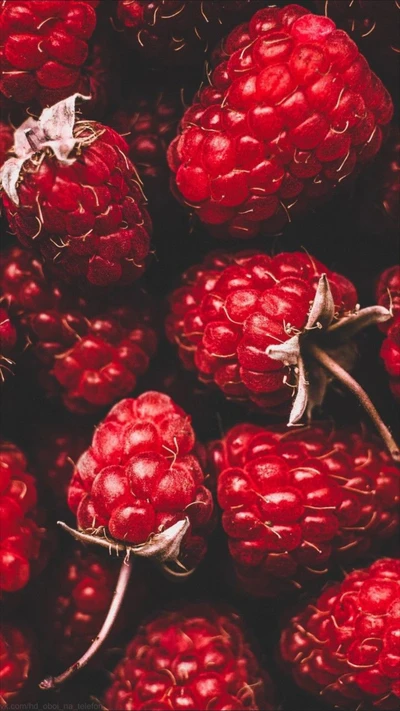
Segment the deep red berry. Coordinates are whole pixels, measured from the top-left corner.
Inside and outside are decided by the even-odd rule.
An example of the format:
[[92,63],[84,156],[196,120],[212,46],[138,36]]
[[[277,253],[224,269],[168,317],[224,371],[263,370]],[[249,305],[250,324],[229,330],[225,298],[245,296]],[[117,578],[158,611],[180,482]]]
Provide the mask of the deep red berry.
[[135,169],[127,156],[128,147],[123,138],[109,127],[90,121],[75,119],[76,95],[44,112],[38,122],[30,118],[14,134],[17,159],[11,158],[2,168],[3,203],[11,228],[25,246],[34,247],[41,255],[51,270],[64,280],[79,280],[102,286],[117,283],[130,283],[143,272],[149,249],[151,222],[145,207],[145,202]]
[[356,309],[357,296],[354,286],[341,275],[332,272],[314,258],[304,253],[283,253],[273,257],[257,252],[248,251],[235,254],[216,252],[208,255],[202,264],[189,269],[183,276],[183,286],[173,293],[170,300],[171,311],[166,324],[168,339],[178,344],[180,357],[185,366],[196,371],[203,382],[216,384],[228,398],[253,402],[265,410],[286,411],[294,390],[290,386],[293,370],[281,361],[274,360],[265,353],[268,346],[281,343],[304,330],[321,274],[327,274],[335,305],[336,316],[341,316]]
[[11,148],[13,144],[13,131],[10,125],[4,122],[5,121],[0,121],[0,169],[7,158],[7,155]]
[[398,709],[400,701],[399,671],[400,667],[399,641],[400,635],[400,560],[382,559],[373,563],[370,567],[352,572],[341,582],[326,588],[317,601],[308,605],[292,619],[281,635],[280,649],[282,658],[288,664],[297,683],[331,707],[354,711],[358,709]]
[[181,0],[117,0],[117,24],[125,29],[125,38],[131,47],[138,51],[148,59],[164,64],[187,64],[195,61],[227,31],[236,23],[248,17],[254,6],[260,6],[259,2],[244,0],[202,0],[202,2],[185,2]]
[[271,680],[261,668],[246,639],[239,616],[231,612],[224,613],[208,605],[191,605],[178,612],[163,613],[142,627],[127,648],[125,656],[115,670],[113,683],[105,694],[105,706],[123,711],[176,711],[183,709],[194,709],[211,711],[272,710],[274,706]]
[[16,349],[17,339],[17,331],[15,327],[14,321],[10,316],[10,310],[3,305],[0,309],[0,382],[3,382],[9,374],[13,372],[12,370],[14,363],[14,353]]
[[376,295],[378,302],[391,309],[393,314],[393,318],[385,324],[383,329],[386,333],[386,337],[382,345],[380,354],[390,378],[390,388],[396,400],[400,401],[400,266],[394,266],[384,271],[381,275],[377,286]]
[[232,428],[222,440],[210,445],[210,457],[217,475],[218,502],[222,510],[222,524],[229,541],[229,548],[240,583],[251,595],[274,595],[283,590],[293,590],[312,576],[327,572],[333,563],[356,560],[370,551],[374,544],[397,533],[399,528],[398,504],[399,498],[400,472],[375,438],[350,430],[336,431],[328,426],[314,425],[296,430],[284,428],[267,429],[252,424],[242,424]]
[[0,518],[1,522],[0,531],[0,593],[17,591],[26,586],[30,579],[33,570],[43,564],[45,530],[38,526],[36,513],[37,497],[36,482],[34,478],[27,470],[27,464],[24,454],[13,444],[6,442],[0,442]]
[[378,152],[382,139],[382,127],[391,120],[393,108],[390,96],[358,51],[356,44],[328,18],[316,16],[297,4],[280,7],[264,8],[255,14],[248,25],[240,25],[225,39],[224,48],[209,78],[211,84],[201,89],[194,104],[186,111],[181,123],[181,132],[169,148],[169,160],[178,197],[219,237],[251,238],[261,233],[278,231],[294,216],[324,198],[362,163],[370,159]]
[[195,436],[188,416],[166,395],[155,392],[147,392],[134,399],[124,400],[115,405],[95,431],[91,447],[79,458],[69,489],[69,506],[76,515],[79,530],[90,531],[104,527],[108,536],[129,546],[144,544],[155,534],[163,532],[178,522],[188,519],[189,527],[183,539],[179,560],[189,566],[196,565],[206,552],[206,535],[210,528],[213,510],[212,496],[206,487],[204,474],[195,453]]
[[74,412],[90,412],[110,404],[132,392],[136,385],[136,378],[145,372],[157,346],[157,337],[152,325],[152,313],[148,297],[141,290],[132,288],[114,295],[100,294],[94,299],[79,294],[57,280],[50,281],[45,279],[40,263],[32,253],[16,247],[2,255],[0,270],[0,286],[28,344],[24,357],[39,382],[49,395],[61,395],[67,408]]
[[88,44],[96,25],[96,8],[100,0],[40,0],[3,0],[0,4],[0,30],[2,41],[0,51],[3,72],[0,84],[0,95],[2,99],[27,105],[34,102],[43,107],[48,106],[76,92],[86,93],[90,89],[94,88],[92,83],[87,81],[83,68],[89,53]]
[[7,708],[11,707],[26,684],[31,670],[32,662],[32,653],[31,644],[27,637],[17,627],[2,622],[0,629],[0,708]]

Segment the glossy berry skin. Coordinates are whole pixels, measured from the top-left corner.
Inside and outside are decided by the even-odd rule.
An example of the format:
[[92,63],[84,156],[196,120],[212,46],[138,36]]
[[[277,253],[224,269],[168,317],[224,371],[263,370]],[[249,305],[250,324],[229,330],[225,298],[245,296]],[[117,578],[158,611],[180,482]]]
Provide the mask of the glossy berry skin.
[[25,105],[34,103],[42,107],[48,106],[76,92],[84,93],[93,87],[86,79],[82,68],[89,54],[88,44],[96,25],[96,8],[99,4],[99,0],[37,0],[2,0],[0,4],[0,32],[2,39],[0,54],[2,60],[3,72],[0,84],[0,100],[20,103]]
[[8,152],[11,148],[13,143],[13,131],[10,125],[4,121],[0,121],[0,167],[3,165],[6,159]]
[[142,627],[127,648],[124,658],[114,671],[112,684],[105,695],[105,706],[123,711],[168,711],[186,709],[195,709],[199,711],[240,711],[245,709],[269,711],[274,708],[270,680],[266,673],[262,671],[244,635],[239,616],[231,612],[221,612],[208,605],[191,605],[177,612],[168,612],[160,615]]
[[319,698],[331,708],[345,709],[349,711],[380,709],[387,711],[398,709],[400,701],[399,671],[400,665],[399,645],[400,627],[400,560],[383,558],[364,569],[357,570],[347,575],[343,582],[328,586],[317,600],[300,611],[289,623],[282,634],[280,644],[281,657],[289,666],[297,684]]
[[205,485],[205,477],[195,452],[195,437],[188,415],[166,395],[156,392],[147,392],[134,399],[125,399],[114,406],[95,432],[91,446],[78,460],[70,485],[68,495],[69,506],[76,515],[79,529],[84,530],[105,526],[107,536],[132,546],[145,543],[152,534],[160,532],[187,517],[191,525],[182,542],[180,560],[194,566],[203,556],[206,549],[206,537],[212,524],[213,502],[211,494]]
[[385,326],[384,330],[386,334],[385,340],[383,341],[380,353],[389,376],[390,389],[396,401],[400,401],[400,267],[396,265],[384,271],[380,277],[377,287],[376,294],[378,302],[388,308],[391,306],[393,317]]
[[0,708],[9,708],[8,704],[14,703],[27,682],[30,672],[32,663],[31,652],[31,643],[22,631],[13,625],[2,622],[0,626]]
[[236,23],[249,16],[253,5],[260,6],[259,2],[244,0],[203,0],[203,2],[186,2],[182,0],[117,0],[117,24],[124,29],[125,38],[131,47],[155,63],[178,65],[194,62],[228,30]]
[[71,154],[75,159],[69,166],[60,161],[48,150],[39,154],[40,167],[30,159],[22,167],[18,187],[19,206],[3,190],[2,197],[10,227],[25,247],[33,247],[43,258],[49,270],[63,280],[85,282],[100,286],[131,283],[143,273],[149,249],[151,224],[134,167],[126,156],[128,148],[123,138],[110,128],[91,121],[77,120],[74,125],[73,133],[77,143]]
[[264,352],[270,344],[285,340],[304,328],[320,275],[326,272],[333,293],[337,314],[341,315],[356,308],[357,296],[354,286],[342,276],[332,272],[314,258],[304,253],[283,253],[273,257],[254,251],[235,253],[216,252],[209,254],[201,265],[191,267],[182,277],[182,286],[170,296],[170,313],[165,324],[169,341],[178,343],[180,358],[186,367],[196,371],[203,382],[216,384],[228,398],[251,402],[266,411],[286,411],[294,390],[287,383],[291,370],[280,361],[273,360]]
[[12,367],[14,363],[13,357],[17,342],[17,331],[13,321],[10,317],[9,308],[0,307],[0,380],[4,381],[9,373],[12,372]]
[[378,152],[382,139],[382,128],[391,120],[393,108],[390,96],[358,51],[356,44],[328,18],[316,16],[298,5],[288,5],[282,8],[270,7],[258,11],[248,24],[237,27],[226,39],[210,77],[210,85],[201,89],[194,103],[186,112],[181,122],[179,135],[169,147],[169,162],[177,195],[218,237],[248,239],[267,232],[277,232],[296,215],[328,196],[338,184]]
[[0,445],[0,499],[1,515],[0,538],[0,594],[18,591],[25,587],[29,581],[34,570],[43,563],[43,548],[45,532],[37,523],[37,492],[35,479],[27,470],[27,463],[23,452],[14,445],[3,441]]
[[88,295],[83,297],[56,279],[50,281],[45,278],[39,260],[30,252],[15,247],[1,257],[0,286],[29,346],[24,354],[27,364],[34,369],[33,375],[50,396],[61,396],[65,405],[70,411],[80,413],[93,412],[112,403],[131,392],[135,388],[137,377],[146,371],[157,344],[157,337],[152,325],[152,313],[146,293],[131,288],[113,297],[102,293],[93,299]]
[[223,439],[210,445],[210,458],[217,476],[218,502],[222,510],[222,523],[240,584],[248,593],[259,596],[272,596],[284,591],[294,591],[312,578],[327,572],[335,562],[346,563],[362,557],[381,541],[398,533],[399,525],[398,511],[400,472],[375,438],[350,430],[336,431],[328,426],[316,424],[293,430],[281,427],[269,429],[249,424],[240,424],[232,428]]

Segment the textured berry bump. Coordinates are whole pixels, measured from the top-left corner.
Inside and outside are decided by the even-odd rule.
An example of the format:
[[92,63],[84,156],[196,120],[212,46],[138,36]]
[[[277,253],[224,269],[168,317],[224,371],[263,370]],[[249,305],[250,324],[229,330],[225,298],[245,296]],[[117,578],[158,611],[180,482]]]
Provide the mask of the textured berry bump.
[[182,709],[196,709],[200,711],[251,711],[271,711],[275,708],[270,679],[260,667],[245,637],[239,616],[232,612],[223,613],[208,605],[188,606],[179,612],[171,612],[160,615],[142,627],[127,648],[124,658],[114,671],[112,684],[105,695],[105,707],[129,711],[178,711]]
[[331,707],[352,711],[377,710],[391,711],[399,708],[400,700],[399,670],[400,666],[399,644],[400,630],[400,560],[380,559],[367,568],[351,572],[343,582],[328,587],[316,601],[306,607],[293,618],[282,634],[280,645],[281,656],[288,665],[298,685],[315,695]]
[[0,4],[0,32],[2,40],[0,50],[3,71],[0,83],[0,98],[24,104],[35,101],[42,107],[50,105],[76,92],[84,92],[88,89],[82,70],[84,64],[88,56],[88,43],[96,26],[96,8],[100,0],[2,0]]
[[15,445],[2,441],[0,445],[0,505],[1,509],[0,544],[0,593],[17,591],[26,586],[30,579],[33,569],[38,567],[43,561],[43,550],[44,530],[37,525],[36,518],[37,492],[35,478],[27,472],[27,464],[24,454]]
[[399,533],[399,498],[400,471],[373,437],[350,430],[335,430],[326,426],[316,425],[289,431],[285,428],[268,429],[250,424],[240,424],[232,428],[223,439],[209,445],[210,459],[217,477],[218,502],[222,510],[222,523],[240,584],[251,594],[268,596],[302,587],[304,582],[327,572],[334,562],[346,563],[360,558],[382,541]]
[[9,155],[8,154],[13,144],[13,131],[10,125],[4,121],[0,121],[0,169]]
[[170,145],[169,159],[177,195],[219,237],[251,238],[266,231],[278,232],[295,215],[326,196],[361,164],[370,159],[378,152],[382,139],[382,127],[389,123],[393,110],[391,97],[358,51],[356,44],[328,18],[314,15],[298,5],[288,5],[281,9],[275,7],[265,8],[256,13],[248,24],[238,26],[227,38],[209,78],[210,85],[201,89],[195,101],[182,118],[180,135]]
[[389,376],[390,387],[395,400],[400,401],[400,266],[393,266],[384,271],[380,277],[376,291],[376,296],[379,303],[391,308],[393,318],[385,325],[383,329],[386,333],[385,339],[382,345],[380,354]]
[[44,111],[39,120],[29,119],[14,133],[15,156],[5,163],[1,171],[3,204],[11,229],[25,246],[34,247],[57,275],[65,280],[79,280],[102,286],[118,283],[130,283],[143,272],[149,249],[151,224],[135,169],[127,156],[128,146],[122,137],[110,128],[98,123],[77,118],[75,107],[77,94]]
[[235,254],[216,252],[208,255],[202,264],[190,268],[182,277],[183,286],[175,291],[170,298],[170,313],[167,319],[166,328],[169,340],[178,344],[180,357],[185,367],[197,372],[201,381],[217,385],[228,398],[251,401],[265,410],[287,410],[294,391],[290,386],[291,369],[281,361],[274,360],[265,353],[268,346],[283,342],[304,330],[321,273],[327,274],[334,301],[337,318],[353,311],[358,303],[354,285],[342,276],[332,272],[314,258],[302,253],[282,253],[272,258],[262,253],[246,251]]
[[97,428],[91,446],[79,459],[69,488],[68,499],[70,507],[77,516],[78,529],[85,531],[103,528],[107,536],[123,543],[126,547],[144,544],[156,534],[161,533],[178,522],[187,519],[190,524],[181,542],[179,561],[194,567],[204,555],[206,548],[206,537],[212,524],[213,502],[211,494],[205,485],[205,478],[195,452],[195,436],[188,416],[166,395],[155,392],[147,392],[135,399],[126,399],[117,404]]
[[19,696],[27,682],[31,669],[31,644],[25,635],[14,625],[2,623],[0,626],[0,708],[13,708],[12,704],[17,701]]
[[16,247],[2,255],[0,267],[0,288],[20,328],[22,336],[28,345],[23,360],[49,396],[61,396],[65,405],[70,411],[78,413],[93,412],[112,403],[133,391],[138,377],[146,371],[157,346],[157,337],[153,325],[153,315],[150,301],[145,292],[131,287],[113,296],[100,294],[94,299],[79,295],[57,279],[50,281],[45,278],[39,260],[30,252]]

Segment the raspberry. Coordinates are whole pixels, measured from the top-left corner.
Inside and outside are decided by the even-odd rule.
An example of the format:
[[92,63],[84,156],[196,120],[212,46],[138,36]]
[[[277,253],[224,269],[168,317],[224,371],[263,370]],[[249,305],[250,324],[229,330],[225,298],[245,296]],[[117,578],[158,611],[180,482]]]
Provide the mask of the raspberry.
[[114,295],[100,294],[95,301],[85,296],[81,296],[56,279],[50,282],[45,279],[40,263],[33,254],[16,247],[2,256],[0,271],[0,284],[2,292],[10,305],[29,346],[25,354],[25,359],[42,386],[49,395],[61,395],[65,405],[70,411],[78,413],[93,412],[127,395],[135,388],[137,377],[146,371],[157,344],[157,338],[151,323],[151,308],[145,293],[131,288],[127,292]]
[[31,669],[32,664],[31,647],[31,643],[22,631],[15,626],[8,624],[2,622],[0,626],[0,661],[1,677],[0,684],[0,704],[1,708],[7,708],[9,703],[15,703],[24,686],[26,686]]
[[385,326],[386,337],[382,345],[380,353],[389,376],[390,388],[396,401],[400,401],[400,267],[397,265],[386,270],[381,276],[378,283],[376,296],[379,303],[392,309],[393,319],[383,326]]
[[1,173],[4,206],[11,228],[25,246],[35,247],[52,271],[64,279],[86,280],[92,284],[103,286],[116,283],[130,283],[143,272],[149,249],[151,222],[144,205],[144,200],[134,167],[127,157],[127,144],[115,131],[96,122],[76,119],[75,102],[78,95],[73,96],[45,110],[39,120],[29,119],[14,133],[16,158],[10,158],[3,167]]
[[3,440],[0,444],[0,497],[1,515],[0,538],[0,593],[14,592],[25,587],[29,581],[33,572],[44,565],[44,543],[45,531],[37,524],[37,492],[35,479],[27,470],[27,463],[23,452],[14,445]]
[[4,381],[8,374],[12,373],[12,367],[14,364],[13,356],[17,342],[17,332],[13,321],[10,317],[8,308],[1,307],[0,310],[0,381]]
[[393,113],[391,97],[358,51],[354,42],[328,18],[316,16],[298,5],[289,5],[280,9],[276,7],[264,8],[255,14],[248,25],[240,25],[226,39],[223,51],[209,78],[210,85],[201,89],[194,103],[186,112],[181,122],[181,132],[169,147],[169,161],[176,193],[213,232],[215,236],[246,239],[268,232],[278,232],[294,216],[329,195],[338,184],[378,152],[382,139],[382,127],[389,123]]
[[170,612],[160,615],[142,627],[127,648],[125,656],[115,670],[113,683],[105,694],[105,706],[123,711],[165,711],[183,709],[213,710],[222,709],[242,710],[247,709],[268,711],[274,708],[271,680],[261,669],[245,637],[239,615],[232,612],[222,612],[208,605],[191,605],[178,612]]
[[6,160],[8,152],[9,152],[13,144],[13,131],[10,125],[4,121],[0,121],[0,169]]
[[308,605],[291,620],[282,634],[280,645],[281,656],[290,667],[297,684],[332,707],[354,711],[358,709],[398,709],[400,700],[400,688],[398,678],[400,663],[398,639],[400,635],[399,617],[400,601],[400,561],[386,558],[375,561],[370,567],[352,572],[343,581],[327,588],[316,602]]
[[328,572],[335,562],[342,563],[355,560],[370,552],[375,544],[398,533],[399,525],[398,504],[399,500],[400,472],[374,438],[349,429],[336,431],[328,426],[314,424],[302,429],[289,431],[283,428],[268,429],[250,424],[242,424],[233,427],[222,440],[210,445],[210,457],[217,474],[218,502],[223,512],[222,525],[228,537],[229,550],[235,566],[239,582],[246,591],[257,596],[269,596],[292,590],[311,578]]
[[254,7],[261,4],[252,0],[202,0],[202,2],[184,2],[184,0],[117,0],[117,22],[124,28],[126,40],[131,47],[149,59],[162,64],[180,64],[193,63],[228,30],[237,22],[249,16]]
[[99,0],[42,0],[3,0],[0,4],[0,32],[2,39],[0,54],[2,60],[3,72],[0,84],[0,98],[24,104],[34,101],[42,107],[49,106],[77,92],[84,94],[94,87],[92,83],[87,81],[84,72],[84,65],[88,57],[88,44],[96,25],[96,8],[99,4]]

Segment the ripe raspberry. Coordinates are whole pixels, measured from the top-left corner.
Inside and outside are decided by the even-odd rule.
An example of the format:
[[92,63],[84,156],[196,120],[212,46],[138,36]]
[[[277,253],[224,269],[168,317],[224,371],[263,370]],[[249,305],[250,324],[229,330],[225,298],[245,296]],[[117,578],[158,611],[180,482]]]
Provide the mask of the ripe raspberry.
[[209,605],[191,605],[178,612],[168,612],[160,615],[142,627],[127,648],[125,657],[115,670],[113,683],[105,694],[105,706],[123,711],[165,711],[183,709],[213,710],[222,709],[239,711],[246,709],[267,711],[274,709],[271,681],[267,674],[261,669],[245,637],[240,618],[237,614],[230,612],[221,612]]
[[14,353],[17,342],[17,332],[13,320],[10,319],[10,314],[8,308],[0,307],[0,382],[4,382],[6,378],[12,371]]
[[249,15],[254,6],[260,6],[259,2],[244,0],[202,0],[202,2],[186,2],[182,0],[118,0],[117,9],[117,21],[125,29],[125,36],[130,45],[146,57],[163,64],[184,64],[198,60],[201,55],[229,29]]
[[139,175],[143,182],[145,193],[149,198],[151,202],[160,202],[168,192],[169,171],[166,158],[167,146],[175,135],[178,121],[183,110],[181,97],[170,92],[166,94],[161,93],[156,99],[141,98],[135,101],[127,108],[118,110],[111,119],[111,126],[124,136],[129,148],[128,155],[137,168]]
[[0,285],[3,293],[16,316],[29,347],[25,353],[25,358],[48,395],[61,395],[65,405],[70,411],[80,413],[93,412],[127,395],[135,388],[137,377],[146,371],[157,344],[156,334],[151,324],[151,311],[148,299],[143,291],[130,289],[113,297],[107,294],[101,295],[95,300],[80,296],[56,280],[50,282],[45,279],[39,261],[29,252],[16,247],[3,256],[0,268]]
[[11,228],[25,246],[35,246],[54,273],[64,279],[88,280],[92,284],[104,286],[115,283],[130,283],[144,271],[144,259],[148,256],[151,224],[134,168],[127,157],[127,144],[115,131],[98,123],[76,119],[75,102],[78,94],[44,111],[38,122],[30,118],[14,133],[16,158],[8,159],[1,172],[4,206]]
[[94,530],[104,526],[108,538],[123,542],[125,546],[139,546],[178,523],[185,522],[183,540],[181,536],[175,557],[188,566],[196,565],[205,553],[207,536],[213,512],[212,496],[204,484],[205,478],[195,452],[195,436],[188,416],[166,395],[155,392],[147,392],[134,399],[124,400],[115,405],[96,430],[91,447],[79,458],[69,488],[68,499],[71,510],[76,513],[79,530]]
[[2,167],[7,158],[7,155],[11,148],[13,144],[13,131],[10,125],[4,121],[0,121],[0,168]]
[[43,565],[45,531],[38,526],[36,509],[37,501],[36,481],[33,476],[27,472],[27,464],[24,454],[15,445],[2,441],[0,445],[0,499],[1,515],[0,538],[0,593],[17,591],[26,586],[34,570]]
[[387,711],[399,708],[400,687],[398,677],[400,665],[399,647],[400,571],[400,561],[386,558],[374,562],[370,567],[350,573],[343,582],[332,585],[325,590],[316,602],[307,606],[293,618],[281,636],[280,649],[282,658],[290,665],[294,678],[299,685],[325,702],[331,707],[350,710],[381,709]]
[[294,215],[330,194],[336,185],[353,172],[358,164],[367,161],[378,152],[382,139],[382,127],[391,120],[393,108],[390,96],[358,51],[354,42],[329,19],[317,16],[297,5],[288,5],[283,8],[269,7],[256,13],[248,25],[240,25],[227,38],[219,61],[210,75],[210,86],[201,89],[195,102],[183,116],[180,135],[172,143],[169,150],[169,163],[173,172],[177,194],[217,236],[247,239],[267,231],[278,232]]
[[390,388],[396,401],[400,401],[400,266],[395,266],[385,270],[381,276],[378,283],[376,296],[379,303],[387,307],[391,307],[393,318],[386,324],[384,329],[386,336],[381,348],[380,354],[390,378]]
[[2,0],[0,4],[0,32],[2,39],[0,54],[4,71],[0,83],[0,99],[26,104],[33,101],[42,107],[49,106],[77,92],[85,94],[94,86],[86,80],[83,67],[88,57],[88,44],[96,25],[96,8],[99,4],[99,0],[8,0]]
[[31,644],[23,633],[16,627],[2,622],[0,626],[0,708],[13,708],[13,704],[16,700],[21,691],[26,684],[31,670],[32,661],[31,652]]
[[370,551],[374,544],[397,533],[399,528],[398,504],[399,500],[400,472],[375,438],[349,430],[336,431],[319,424],[291,431],[281,427],[269,429],[249,424],[241,424],[232,428],[223,439],[210,445],[210,457],[218,476],[218,502],[223,511],[222,520],[239,581],[247,592],[260,596],[276,595],[281,591],[292,590],[311,577],[328,572],[333,563],[356,560]]

